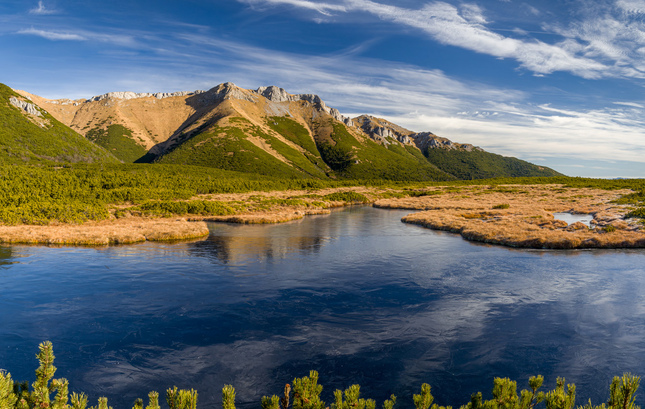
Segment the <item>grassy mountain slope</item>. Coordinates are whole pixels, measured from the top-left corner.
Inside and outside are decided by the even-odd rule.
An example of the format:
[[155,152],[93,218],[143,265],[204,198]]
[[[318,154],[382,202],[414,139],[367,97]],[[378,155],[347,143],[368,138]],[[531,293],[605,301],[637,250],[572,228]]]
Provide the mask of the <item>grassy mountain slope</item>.
[[40,109],[41,116],[28,114],[23,110],[14,106],[9,102],[11,97],[25,99],[5,85],[0,83],[0,163],[8,164],[13,163],[94,162],[117,163],[116,158],[112,155],[75,132],[44,111]]
[[407,144],[403,145],[412,153],[420,155],[422,151],[428,161],[442,171],[458,179],[466,180],[488,178],[523,177],[557,176],[561,174],[549,168],[535,165],[513,157],[506,157],[488,152],[469,144],[456,143],[428,132],[415,133],[381,118],[364,115],[353,119],[353,122],[367,134],[376,139],[396,138],[400,140],[412,141],[418,150]]
[[129,99],[118,96],[123,93],[112,93],[97,97],[93,97],[89,100],[71,100],[65,99],[51,100],[23,91],[16,90],[22,95],[29,98],[40,107],[44,109],[61,122],[85,137],[87,133],[97,128],[105,129],[110,125],[120,125],[130,130],[133,141],[147,150],[156,144],[169,138],[181,125],[186,119],[195,112],[194,108],[186,104],[186,96],[167,97],[161,99],[150,96]]
[[[245,90],[236,89],[237,97],[224,100],[205,112],[160,148],[160,154],[154,161],[158,163],[191,164],[230,170],[289,177],[415,180],[447,180],[453,178],[429,163],[417,149],[414,153],[395,141],[388,145],[381,145],[335,119],[323,109],[303,101],[270,101],[261,96],[242,94]],[[287,113],[282,115],[270,115],[276,111]]]
[[[215,125],[204,131],[196,134],[156,160],[156,163],[194,165],[210,167],[221,169],[275,176],[294,178],[307,176],[307,171],[300,171],[295,167],[278,159],[249,141],[249,136],[242,128],[234,126],[219,126]],[[277,145],[279,141],[256,130],[254,136],[262,138],[269,144],[273,143]],[[319,177],[323,177],[326,175],[318,169],[312,169],[312,173]],[[293,149],[285,145],[284,149],[297,155]],[[237,122],[247,122],[240,118]]]
[[146,154],[147,150],[142,146],[134,141],[131,130],[122,125],[112,124],[105,128],[99,127],[95,127],[86,133],[86,138],[109,151],[120,160],[127,163],[133,163]]
[[423,180],[449,180],[453,178],[428,162],[423,156],[419,150],[411,146],[404,146],[394,141],[387,145],[381,145],[366,137],[362,138],[349,130],[346,126],[329,118],[318,121],[316,129],[318,146],[330,145],[326,150],[330,151],[323,156],[327,161],[331,161],[330,154],[334,154],[341,159],[344,154],[348,160],[337,167],[336,172],[339,176],[354,179],[381,179],[418,181]]
[[[526,176],[544,176],[559,175],[555,171],[519,160],[489,153],[467,144],[456,143],[428,132],[416,133],[383,119],[365,115],[352,119],[342,117],[339,112],[326,106],[318,96],[306,94],[293,95],[278,87],[262,87],[257,90],[242,89],[230,83],[224,83],[204,92],[164,94],[137,94],[126,92],[115,92],[84,100],[50,100],[22,91],[18,92],[58,119],[124,162],[159,163],[206,166],[214,168],[290,178],[347,179],[379,179],[421,181]],[[16,109],[29,122],[25,114]],[[53,160],[64,160],[53,156]]]
[[535,165],[531,163],[512,157],[507,157],[485,151],[475,150],[471,151],[438,149],[427,149],[424,153],[428,160],[443,171],[463,180],[508,177],[551,176],[560,176],[561,174],[549,168]]

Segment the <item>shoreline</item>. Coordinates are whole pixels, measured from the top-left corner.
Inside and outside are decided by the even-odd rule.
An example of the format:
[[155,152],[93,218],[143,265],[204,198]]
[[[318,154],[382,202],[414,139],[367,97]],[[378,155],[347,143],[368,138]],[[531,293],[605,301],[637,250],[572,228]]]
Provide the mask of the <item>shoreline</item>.
[[315,191],[316,197],[306,198],[313,193],[309,191],[282,191],[200,195],[194,199],[211,201],[234,205],[241,209],[238,213],[230,215],[174,215],[170,217],[138,215],[134,215],[98,221],[90,221],[80,224],[55,223],[48,225],[0,225],[0,245],[22,244],[64,246],[103,246],[140,243],[147,241],[181,241],[205,238],[210,234],[206,222],[253,224],[281,223],[301,219],[308,215],[329,214],[333,208],[352,206],[356,202],[331,200],[320,202],[320,196],[324,194],[350,192],[372,194],[378,190],[360,187],[320,189]]
[[[460,234],[463,239],[478,242],[516,248],[547,249],[576,249],[645,248],[645,232],[642,224],[635,219],[624,219],[625,214],[630,210],[630,205],[620,205],[612,202],[631,190],[612,191],[586,188],[564,188],[558,185],[505,185],[501,186],[472,186],[453,192],[415,198],[378,200],[374,203],[374,207],[419,210],[402,218],[402,222],[414,224],[432,229]],[[579,222],[569,225],[565,222],[554,218],[553,213],[589,214],[594,216],[591,228]]]
[[77,246],[106,246],[120,244],[131,244],[149,241],[170,241],[189,240],[201,238],[208,236],[209,230],[204,222],[192,222],[183,218],[167,219],[149,219],[132,217],[132,218],[98,221],[91,221],[76,225],[66,224],[42,226],[38,225],[20,225],[12,226],[0,225],[0,244],[27,244]]
[[[312,191],[282,191],[235,194],[201,195],[197,199],[215,201],[237,207],[237,213],[229,215],[189,215],[166,217],[144,217],[136,215],[100,221],[89,221],[82,224],[21,225],[0,225],[0,244],[24,244],[90,246],[103,246],[138,243],[148,241],[175,241],[201,239],[210,235],[206,222],[249,224],[281,223],[301,219],[309,215],[329,214],[331,209],[359,204],[370,205],[376,208],[414,210],[418,211],[402,217],[401,221],[432,229],[460,234],[466,240],[517,248],[548,249],[625,248],[645,248],[645,226],[636,219],[624,219],[624,215],[630,210],[630,206],[615,204],[615,200],[632,190],[606,190],[586,188],[565,188],[560,185],[468,185],[464,186],[436,186],[402,194],[403,189],[370,188],[366,187],[341,188]],[[553,213],[593,214],[592,229],[578,222],[570,225],[563,221],[554,219]],[[361,193],[367,200],[366,204],[349,201],[319,200],[321,196],[329,193]]]

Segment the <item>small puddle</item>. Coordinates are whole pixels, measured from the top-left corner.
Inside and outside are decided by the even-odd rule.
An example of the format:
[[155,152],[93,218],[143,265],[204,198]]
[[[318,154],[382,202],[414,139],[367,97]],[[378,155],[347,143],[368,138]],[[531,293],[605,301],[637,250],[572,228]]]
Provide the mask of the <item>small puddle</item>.
[[588,227],[591,227],[591,222],[593,219],[593,215],[589,214],[577,214],[567,213],[561,212],[563,213],[553,213],[554,219],[565,221],[569,225],[574,224],[572,223],[580,222],[584,224]]

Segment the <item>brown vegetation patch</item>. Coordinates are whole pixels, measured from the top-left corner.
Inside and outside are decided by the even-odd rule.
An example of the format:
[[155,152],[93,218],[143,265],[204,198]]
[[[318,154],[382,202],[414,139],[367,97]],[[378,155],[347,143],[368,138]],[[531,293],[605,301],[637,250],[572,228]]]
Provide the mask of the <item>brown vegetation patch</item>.
[[[624,219],[628,206],[615,204],[611,202],[629,191],[611,191],[583,188],[566,188],[556,185],[518,186],[507,185],[503,186],[472,186],[456,188],[443,188],[441,195],[378,200],[375,207],[414,209],[422,211],[404,217],[402,221],[435,229],[459,233],[464,239],[514,247],[562,249],[591,248],[645,247],[645,233],[638,222]],[[569,225],[563,221],[554,219],[554,212],[594,215],[591,229],[579,222]],[[510,204],[506,209],[499,208],[500,203]]]
[[80,225],[67,224],[44,226],[23,225],[13,226],[0,226],[0,243],[6,243],[102,246],[113,244],[128,244],[146,241],[167,241],[193,239],[203,237],[209,234],[208,228],[204,222],[192,222],[185,219],[149,219],[132,217],[123,219],[95,222],[91,221]]
[[249,213],[231,216],[208,216],[197,218],[193,218],[190,220],[201,220],[211,222],[240,223],[238,224],[268,224],[288,222],[289,221],[302,219],[305,215],[315,215],[328,214],[332,211],[328,209],[317,208],[315,209],[301,210],[291,209],[283,211],[275,211],[256,213]]

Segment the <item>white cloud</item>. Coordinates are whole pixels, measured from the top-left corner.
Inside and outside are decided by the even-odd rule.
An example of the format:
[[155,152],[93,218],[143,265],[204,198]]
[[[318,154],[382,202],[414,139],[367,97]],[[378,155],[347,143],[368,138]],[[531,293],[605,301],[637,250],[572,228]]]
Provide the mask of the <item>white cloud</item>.
[[303,0],[239,0],[247,4],[254,5],[270,4],[271,5],[289,5],[310,10],[316,11],[321,14],[328,16],[334,11],[343,12],[347,11],[345,7],[341,5],[326,3]]
[[486,27],[487,20],[482,9],[478,5],[465,3],[459,7],[439,1],[425,3],[420,9],[410,9],[376,2],[369,0],[344,0],[343,4],[314,3],[303,0],[239,0],[246,3],[272,5],[285,5],[316,10],[320,12],[330,10],[345,12],[369,13],[383,20],[419,29],[440,43],[459,47],[500,58],[509,58],[517,60],[521,66],[540,75],[549,74],[556,71],[567,71],[584,78],[599,78],[607,75],[611,68],[603,63],[573,51],[571,47],[564,47],[559,44],[549,44],[533,39],[522,40],[504,36]]
[[636,108],[645,109],[645,105],[633,102],[613,102],[613,104],[619,105],[628,106]]
[[139,45],[132,35],[124,34],[109,34],[82,30],[78,30],[74,32],[68,32],[49,30],[35,29],[33,27],[29,29],[23,29],[16,32],[16,34],[27,35],[32,35],[55,41],[93,41],[112,44],[127,47],[135,47]]
[[43,2],[44,1],[39,1],[37,7],[28,11],[31,14],[42,15],[46,15],[55,14],[56,10],[46,8]]
[[634,14],[641,14],[645,13],[645,0],[616,0],[616,6],[622,10],[627,13]]
[[40,30],[31,28],[29,29],[24,29],[17,32],[18,34],[39,36],[50,40],[83,41],[88,40],[81,35],[73,33],[65,33],[52,31]]
[[[335,3],[316,3],[306,0],[237,0],[248,4],[269,6],[286,5],[302,9],[312,10],[328,15],[333,11],[339,13],[366,13],[382,20],[420,30],[437,42],[500,58],[514,59],[522,67],[541,77],[556,72],[568,72],[586,79],[594,79],[612,77],[634,78],[645,79],[645,65],[642,61],[642,51],[645,47],[645,22],[634,18],[635,14],[645,14],[645,0],[617,0],[613,6],[602,3],[587,10],[581,2],[577,17],[562,24],[555,22],[543,23],[542,28],[549,34],[555,34],[552,41],[548,42],[529,37],[529,32],[516,29],[521,38],[502,35],[501,31],[515,32],[507,29],[497,30],[492,29],[483,9],[474,3],[462,3],[458,6],[441,1],[426,2],[416,10],[368,0],[340,0]],[[545,15],[538,10],[529,6],[529,13],[535,15]]]

